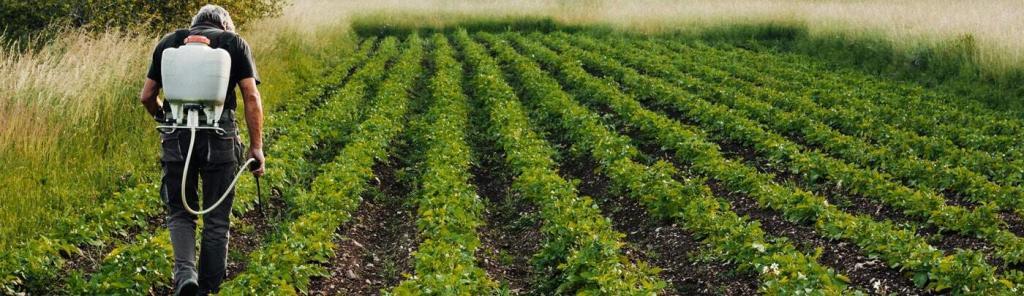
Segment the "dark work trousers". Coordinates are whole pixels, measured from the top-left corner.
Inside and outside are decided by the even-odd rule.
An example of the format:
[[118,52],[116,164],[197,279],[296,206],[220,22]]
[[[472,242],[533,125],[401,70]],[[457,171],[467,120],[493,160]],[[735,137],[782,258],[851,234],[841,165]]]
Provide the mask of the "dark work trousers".
[[[195,232],[198,217],[184,210],[181,199],[181,180],[189,145],[190,131],[186,129],[180,129],[170,134],[161,135],[163,173],[161,195],[167,208],[167,221],[174,254],[174,267],[173,273],[175,287],[180,280],[191,278],[198,272],[199,291],[203,295],[217,291],[225,275],[229,235],[229,221],[234,195],[233,190],[215,210],[203,215],[202,237],[197,271],[195,261]],[[212,205],[225,191],[238,171],[243,149],[232,120],[227,134],[220,135],[212,131],[197,131],[186,183],[186,197],[190,207],[194,210],[199,211],[197,187],[202,185],[203,201],[204,206]]]

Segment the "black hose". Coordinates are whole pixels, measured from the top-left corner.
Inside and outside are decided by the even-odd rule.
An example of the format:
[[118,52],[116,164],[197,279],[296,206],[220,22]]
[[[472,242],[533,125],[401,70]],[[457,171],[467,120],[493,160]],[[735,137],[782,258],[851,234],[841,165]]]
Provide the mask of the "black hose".
[[264,211],[263,208],[264,207],[262,198],[260,182],[260,177],[258,176],[254,176],[255,178],[258,202],[258,209],[260,214],[263,219],[267,219]]

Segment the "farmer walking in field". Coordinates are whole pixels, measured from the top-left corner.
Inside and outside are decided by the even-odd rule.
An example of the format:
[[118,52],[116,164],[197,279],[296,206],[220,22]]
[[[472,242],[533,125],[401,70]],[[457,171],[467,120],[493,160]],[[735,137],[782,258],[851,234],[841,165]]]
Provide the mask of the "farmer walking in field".
[[[261,98],[257,86],[260,82],[250,48],[244,40],[234,32],[234,24],[229,14],[224,8],[214,5],[205,5],[194,15],[190,29],[182,29],[163,37],[156,46],[146,80],[140,94],[141,103],[158,122],[167,123],[173,112],[167,101],[169,89],[165,88],[165,100],[157,100],[160,90],[180,77],[163,77],[162,70],[174,65],[161,64],[165,49],[184,48],[185,43],[204,42],[211,48],[226,51],[225,59],[230,59],[229,71],[225,65],[224,73],[227,78],[227,93],[223,100],[223,112],[216,124],[222,131],[211,129],[192,129],[180,128],[161,135],[162,182],[160,195],[166,205],[167,223],[173,248],[173,284],[176,295],[204,295],[217,292],[226,272],[229,232],[229,219],[234,195],[231,184],[243,161],[244,147],[241,143],[235,118],[236,100],[234,87],[240,88],[249,136],[248,158],[253,158],[255,164],[251,167],[253,175],[260,176],[264,173],[264,158],[262,150],[262,111]],[[209,207],[224,195],[223,202],[203,215],[203,228],[197,270],[196,259],[195,233],[198,217],[192,209],[199,209],[198,190],[200,179],[202,184],[203,204]],[[187,211],[182,201],[183,190],[188,203]],[[184,172],[186,187],[182,190]]]

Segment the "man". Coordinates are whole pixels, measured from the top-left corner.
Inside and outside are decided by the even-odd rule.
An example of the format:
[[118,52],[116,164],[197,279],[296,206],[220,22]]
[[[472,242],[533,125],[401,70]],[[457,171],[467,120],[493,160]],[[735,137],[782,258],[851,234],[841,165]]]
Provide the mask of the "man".
[[[248,156],[256,159],[258,166],[252,169],[253,175],[260,176],[264,173],[264,156],[262,150],[262,113],[261,98],[257,86],[260,82],[249,45],[234,32],[234,25],[227,10],[215,5],[205,5],[193,18],[191,28],[166,35],[156,46],[146,80],[140,94],[140,100],[150,114],[160,122],[170,111],[169,106],[156,100],[162,84],[160,59],[164,49],[182,46],[188,35],[201,35],[209,38],[211,47],[225,49],[231,57],[230,77],[220,126],[228,133],[220,134],[204,129],[197,133],[187,178],[186,193],[190,208],[199,209],[197,188],[201,177],[204,204],[210,205],[224,193],[242,162],[242,147],[235,119],[236,102],[234,89],[237,85],[241,92],[250,141]],[[217,292],[225,274],[229,233],[229,220],[234,194],[230,192],[221,205],[203,216],[204,224],[197,271],[195,261],[195,230],[198,218],[184,209],[181,199],[181,181],[190,135],[187,129],[179,129],[172,133],[161,135],[163,177],[162,178],[161,194],[167,208],[167,223],[170,233],[174,256],[173,278],[176,295],[204,295]]]

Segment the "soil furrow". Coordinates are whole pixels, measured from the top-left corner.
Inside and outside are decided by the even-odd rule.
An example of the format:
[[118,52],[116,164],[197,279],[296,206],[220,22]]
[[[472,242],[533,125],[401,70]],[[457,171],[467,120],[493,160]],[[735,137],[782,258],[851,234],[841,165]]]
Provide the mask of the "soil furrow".
[[482,165],[474,167],[472,171],[478,194],[485,202],[485,218],[486,225],[480,228],[481,247],[478,252],[480,265],[490,277],[514,294],[531,294],[533,285],[537,275],[531,263],[532,255],[538,252],[542,245],[541,221],[537,215],[537,208],[510,190],[511,178],[501,173],[500,166],[493,166],[491,161],[482,161]]
[[607,177],[596,173],[596,162],[589,157],[571,156],[562,162],[562,173],[565,178],[579,180],[578,188],[581,194],[593,197],[600,207],[603,214],[611,219],[614,229],[626,235],[626,246],[623,250],[632,258],[646,262],[661,268],[660,277],[670,284],[664,295],[756,295],[760,281],[755,274],[737,271],[735,265],[715,259],[704,251],[705,246],[698,237],[669,221],[659,220],[649,215],[646,208],[635,199],[611,192],[609,187],[610,181]]
[[[427,75],[415,78],[409,100],[408,113],[404,121],[407,129],[391,143],[389,159],[379,161],[373,166],[374,178],[368,181],[371,186],[362,196],[362,202],[350,221],[337,230],[338,237],[335,241],[335,255],[326,266],[328,276],[313,278],[310,284],[309,295],[379,295],[400,283],[406,276],[414,274],[414,259],[412,255],[419,243],[415,200],[415,164],[420,155],[415,155],[410,143],[412,139],[409,130],[417,127],[410,125],[424,113],[427,102],[425,89]],[[420,59],[422,69],[430,69],[431,65],[427,59]],[[376,94],[379,85],[373,85],[369,92]]]
[[[794,173],[783,167],[780,167],[761,157],[752,148],[713,136],[708,139],[719,146],[724,156],[742,160],[746,164],[756,168],[760,172],[773,174],[775,182],[796,184],[801,188],[824,197],[832,204],[849,213],[867,215],[878,221],[891,221],[900,226],[914,229],[919,236],[926,238],[928,242],[948,255],[953,254],[957,249],[974,250],[980,251],[986,256],[986,262],[1002,270],[1003,262],[992,253],[995,248],[988,242],[980,238],[949,231],[941,232],[935,227],[927,225],[921,219],[909,216],[898,210],[884,204],[879,200],[850,192],[839,184],[833,182],[808,180],[799,174]],[[656,107],[653,109],[663,112],[685,124],[694,124],[676,111],[669,108]]]
[[[488,276],[501,284],[503,288],[514,294],[534,294],[534,283],[539,275],[531,262],[532,256],[541,250],[542,244],[541,222],[536,206],[528,202],[517,193],[511,190],[512,179],[511,170],[504,165],[504,156],[498,147],[493,144],[497,142],[488,131],[489,120],[481,101],[470,99],[470,126],[477,127],[467,130],[467,139],[473,148],[474,164],[471,170],[473,183],[479,196],[485,201],[485,225],[480,228],[481,247],[478,252],[480,265],[487,272]],[[469,98],[476,98],[469,92]],[[466,90],[473,89],[467,86]]]
[[412,273],[412,254],[416,245],[415,213],[406,198],[409,192],[408,184],[395,175],[403,173],[396,170],[397,160],[393,158],[385,163],[378,163],[374,168],[375,178],[369,181],[372,186],[363,197],[363,201],[349,223],[338,230],[338,237],[335,241],[336,256],[332,258],[327,266],[328,276],[313,279],[310,285],[309,295],[378,295],[383,290],[396,285],[403,279],[402,275]]
[[[760,207],[756,201],[743,194],[729,190],[711,178],[707,183],[716,196],[729,202],[733,210],[738,214],[759,222],[766,234],[777,239],[784,239],[789,241],[805,254],[815,254],[820,248],[821,256],[817,261],[848,277],[857,289],[877,295],[931,295],[915,286],[909,277],[889,267],[883,262],[873,258],[854,245],[847,242],[831,240],[823,237],[811,226],[788,221],[778,212]],[[746,161],[753,156],[753,152],[731,145],[722,145],[722,151],[725,156],[741,157]],[[651,145],[640,145],[641,150],[647,154],[677,163],[673,154]],[[631,138],[638,139],[636,134],[630,134]],[[756,166],[760,170],[767,166]]]
[[287,205],[281,196],[274,191],[268,196],[264,195],[263,205],[255,204],[255,208],[248,211],[240,217],[233,217],[229,239],[229,256],[225,281],[226,282],[245,270],[248,264],[249,254],[262,246],[268,235],[278,232],[277,226],[283,225],[282,221]]

